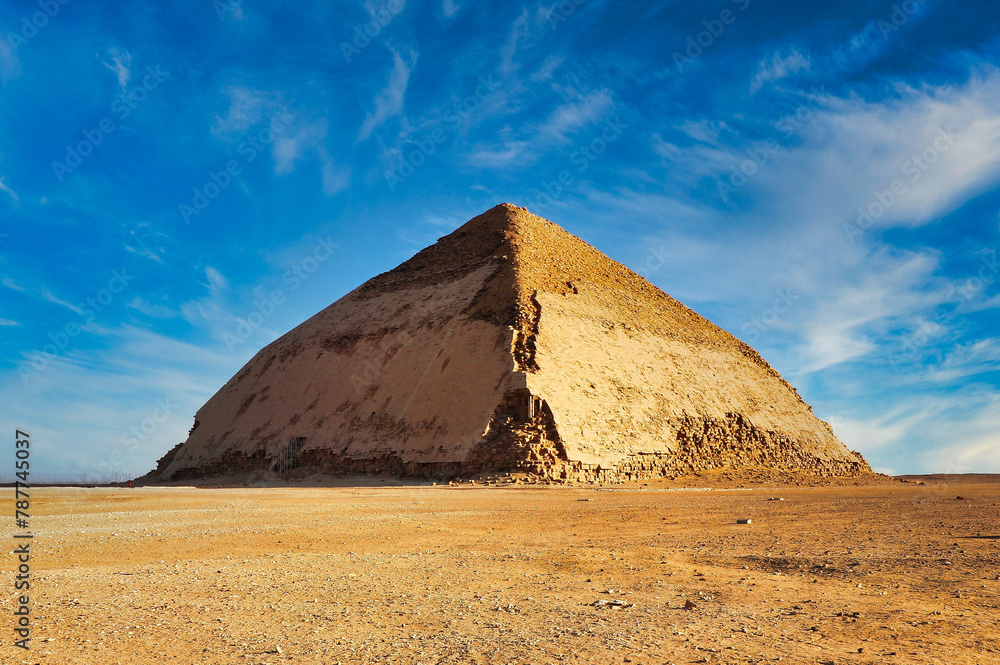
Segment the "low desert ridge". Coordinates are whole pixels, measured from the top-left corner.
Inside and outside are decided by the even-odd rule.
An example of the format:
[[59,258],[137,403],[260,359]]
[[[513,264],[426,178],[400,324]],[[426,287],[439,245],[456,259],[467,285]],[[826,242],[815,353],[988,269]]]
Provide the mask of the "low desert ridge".
[[[33,492],[32,639],[30,653],[4,644],[3,663],[135,663],[137,657],[156,663],[492,664],[601,663],[1000,663],[1000,507],[1000,484],[951,481],[892,485],[730,489],[682,489],[655,482],[613,487],[368,486],[268,488],[37,489]],[[2,613],[10,621],[13,599],[4,594]],[[9,579],[13,556],[1,564]]]

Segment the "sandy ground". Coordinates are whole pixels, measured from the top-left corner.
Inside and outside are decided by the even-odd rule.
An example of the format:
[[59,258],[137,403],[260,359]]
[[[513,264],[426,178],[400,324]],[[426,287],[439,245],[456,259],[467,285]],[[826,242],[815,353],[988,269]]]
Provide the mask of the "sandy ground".
[[653,483],[616,488],[420,486],[216,489],[175,488],[34,490],[33,639],[30,653],[12,647],[13,555],[3,556],[3,627],[0,663],[322,663],[326,664],[563,663],[1000,663],[1000,483],[936,480],[925,485],[682,490]]

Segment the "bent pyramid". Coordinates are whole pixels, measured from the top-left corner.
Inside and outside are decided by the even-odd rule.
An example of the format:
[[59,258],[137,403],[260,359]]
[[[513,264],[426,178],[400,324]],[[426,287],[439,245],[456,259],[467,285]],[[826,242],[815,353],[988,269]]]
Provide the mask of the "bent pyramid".
[[860,454],[848,451],[789,384],[751,348],[560,227],[511,204],[502,204],[475,218],[394,269],[373,278],[263,349],[198,411],[189,439],[162,458],[154,475],[165,481],[259,470],[286,471],[294,467],[333,473],[372,473],[443,478],[488,472],[520,471],[555,480],[608,481],[664,476],[721,467],[762,467],[806,470],[825,475],[858,475],[872,472]]

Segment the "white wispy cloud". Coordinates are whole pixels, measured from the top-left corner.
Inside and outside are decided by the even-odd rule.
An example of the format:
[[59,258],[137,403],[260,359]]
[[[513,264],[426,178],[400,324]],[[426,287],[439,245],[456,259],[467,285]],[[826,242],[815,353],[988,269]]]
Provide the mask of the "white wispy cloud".
[[952,385],[973,376],[1000,371],[1000,338],[987,338],[948,346],[943,349],[931,349],[930,353],[920,359],[919,370],[907,376],[915,383],[946,385]]
[[568,136],[608,116],[614,108],[614,101],[610,92],[606,89],[601,89],[596,91],[578,95],[572,100],[562,104],[552,111],[537,131],[537,136],[542,139],[560,143],[564,143],[569,140]]
[[10,197],[12,204],[17,208],[20,204],[20,198],[16,192],[7,185],[4,178],[0,178],[0,191],[4,192]]
[[474,166],[489,168],[502,168],[521,161],[525,159],[529,148],[529,142],[522,140],[511,140],[497,146],[479,148],[470,153],[467,158],[469,163]]
[[290,131],[276,136],[273,146],[273,153],[275,161],[275,173],[286,174],[294,171],[298,162],[306,160],[316,165],[320,172],[323,192],[328,196],[332,196],[346,189],[350,181],[351,171],[349,167],[340,166],[334,158],[330,156],[326,147],[327,131],[327,122],[325,120],[312,123],[304,123],[294,131]]
[[731,134],[733,133],[725,121],[703,119],[697,120],[686,120],[675,128],[679,130],[694,140],[710,145],[719,145],[721,136],[727,132]]
[[832,70],[859,71],[891,49],[892,44],[903,33],[912,30],[930,15],[942,3],[917,3],[913,11],[907,13],[905,21],[900,25],[896,25],[892,15],[897,9],[897,5],[885,8],[885,14],[867,22],[863,28],[850,35],[840,44],[833,47],[830,52],[831,62],[825,65]]
[[562,92],[568,99],[559,104],[539,123],[533,123],[517,127],[506,126],[499,131],[496,139],[488,144],[475,146],[465,158],[471,166],[487,168],[502,168],[517,164],[525,167],[536,161],[545,150],[555,145],[564,145],[572,141],[572,136],[595,124],[610,117],[615,108],[615,103],[611,92],[605,89],[584,93],[568,87]]
[[[782,205],[806,204],[800,212],[810,218],[835,219],[840,226],[858,221],[860,209],[874,211],[873,232],[892,227],[920,227],[940,218],[975,195],[1000,181],[1000,70],[987,66],[972,72],[964,84],[915,88],[898,85],[894,95],[874,102],[855,96],[840,98],[824,94],[811,101],[806,121],[799,123],[793,136],[777,131],[773,137],[778,151],[767,155],[766,164],[754,167],[741,192],[754,192]],[[726,185],[759,146],[734,132],[718,132],[717,127],[690,121],[680,128],[701,143],[690,147],[679,147],[655,135],[651,148],[677,165],[677,178],[710,174]]]
[[555,71],[563,64],[566,56],[558,55],[548,55],[540,68],[530,75],[530,80],[537,82],[546,82],[552,79]]
[[103,65],[115,74],[119,86],[122,91],[126,93],[131,74],[131,69],[132,55],[127,51],[120,50],[116,47],[111,47],[106,51],[110,57],[110,61],[102,61]]
[[26,288],[21,285],[9,277],[4,276],[6,277],[0,278],[0,283],[7,288],[20,292],[26,292]]
[[454,0],[443,0],[442,9],[443,14],[448,18],[452,18],[456,16],[461,6]]
[[416,63],[418,56],[417,52],[408,48],[405,59],[400,52],[390,49],[393,56],[393,67],[386,86],[376,96],[374,100],[374,108],[365,118],[358,135],[358,142],[363,141],[369,138],[376,127],[385,122],[388,118],[402,114],[404,106],[405,94],[408,85],[410,73]]
[[649,146],[651,150],[667,162],[671,169],[673,179],[679,182],[705,176],[718,178],[743,159],[733,141],[739,139],[738,133],[730,129],[725,122],[705,119],[685,121],[673,128],[679,131],[696,143],[690,144],[682,140],[683,146],[667,140],[657,131],[650,136]]
[[[78,482],[84,472],[92,479],[102,471],[99,464],[113,457],[121,462],[121,468],[137,476],[151,469],[159,458],[178,442],[185,440],[196,410],[241,367],[251,349],[233,355],[223,349],[211,350],[131,325],[106,330],[105,348],[87,349],[80,344],[53,358],[25,384],[16,372],[5,375],[0,383],[0,400],[18,404],[18,419],[34,423],[32,435],[68,445],[41,447],[37,452],[39,466],[48,474],[61,474]],[[151,432],[144,433],[137,446],[122,439],[132,428],[143,423],[160,403],[168,406],[167,417]],[[3,425],[18,426],[2,414]]]
[[205,266],[205,273],[206,277],[208,280],[208,285],[211,291],[214,292],[224,291],[229,289],[229,282],[219,271],[211,266]]
[[799,350],[801,357],[796,374],[812,373],[875,352],[890,323],[924,309],[935,300],[925,292],[938,263],[932,255],[913,253],[873,255],[868,259],[871,263],[852,278],[849,272],[839,275],[835,288],[828,288],[813,294],[814,306],[799,328],[803,343]]
[[[833,102],[828,111],[818,112],[816,120],[807,126],[807,147],[796,154],[796,160],[804,167],[807,160],[812,160],[811,172],[821,169],[835,188],[840,189],[846,200],[867,209],[880,196],[889,203],[877,222],[880,226],[921,226],[945,214],[977,192],[1000,179],[1000,70],[990,69],[974,74],[964,86],[916,89],[900,88],[898,97],[885,102],[867,102],[855,98]],[[890,197],[885,195],[897,181],[902,191]]]
[[834,424],[835,434],[849,447],[858,449],[870,459],[883,460],[885,465],[904,466],[911,472],[967,473],[1000,468],[1000,393],[984,388],[965,388],[954,394],[910,397],[907,404],[870,417],[855,420],[837,418]]
[[904,440],[907,432],[921,419],[910,414],[909,417],[894,411],[887,413],[883,413],[869,419],[853,419],[839,416],[829,418],[829,423],[833,427],[835,436],[843,442],[850,448],[861,448],[869,455],[878,450],[897,445]]
[[322,166],[322,184],[324,193],[328,196],[334,196],[347,188],[350,184],[351,172],[351,168],[338,165],[334,159],[328,157],[324,162]]
[[144,245],[137,248],[127,244],[124,246],[125,250],[129,252],[158,263],[163,264],[163,260],[161,256]]
[[163,319],[168,319],[177,317],[180,313],[175,309],[165,305],[155,304],[146,299],[136,295],[130,302],[126,304],[127,308],[135,310],[152,318]]
[[46,286],[35,280],[27,286],[7,276],[0,278],[0,284],[9,289],[23,293],[32,295],[46,301],[68,309],[77,314],[81,314],[82,310],[79,306],[58,297]]
[[[268,248],[260,257],[270,270],[253,286],[246,283],[232,283],[211,265],[204,268],[208,282],[203,284],[205,290],[200,296],[181,302],[177,308],[182,319],[205,333],[235,354],[252,353],[302,321],[301,312],[291,302],[291,294],[297,290],[297,286],[289,286],[283,277],[293,265],[299,271],[304,260],[311,257],[324,266],[315,276],[308,277],[310,286],[317,285],[324,279],[319,273],[332,271],[338,261],[331,259],[339,246],[331,240],[335,233],[328,221],[311,224],[312,232],[287,245]],[[262,314],[259,304],[269,302],[276,289],[289,296],[279,304],[275,299],[269,314]],[[326,259],[316,258],[316,247],[322,247],[331,252]],[[312,288],[299,290],[300,297]],[[330,303],[324,301],[315,311]],[[135,303],[140,307],[146,307],[141,303]],[[259,315],[262,320],[254,322]]]
[[141,223],[134,228],[128,230],[128,239],[123,243],[124,251],[165,266],[164,258],[168,253],[167,247],[173,244],[171,238],[167,234],[157,230],[151,224]]
[[4,318],[0,318],[0,326],[8,326],[12,327],[17,326],[22,326],[19,322],[9,319]]
[[327,125],[325,121],[303,124],[292,131],[287,131],[275,137],[273,148],[273,153],[275,161],[275,172],[279,174],[291,173],[295,168],[296,162],[300,160],[308,151],[320,149],[327,134]]
[[213,134],[223,137],[241,136],[253,127],[267,119],[286,110],[282,95],[278,92],[253,88],[241,85],[227,85],[222,91],[225,112],[215,114],[212,129]]
[[515,59],[519,44],[530,35],[529,15],[526,8],[513,23],[508,33],[506,41],[500,50],[500,64],[497,70],[504,79],[508,78],[517,70],[519,66]]
[[793,49],[785,56],[779,51],[775,52],[768,58],[763,59],[759,64],[757,71],[750,85],[750,92],[754,93],[761,89],[765,84],[780,80],[798,72],[808,70],[810,66],[810,58],[801,54],[797,49]]
[[82,314],[82,309],[78,306],[72,303],[62,299],[53,294],[49,289],[42,287],[39,292],[42,298],[47,301],[66,308],[77,314]]
[[965,311],[968,312],[977,312],[1000,308],[1000,293],[989,297],[977,298],[966,304]]
[[1000,399],[995,394],[991,403],[970,416],[936,423],[928,422],[934,445],[927,447],[920,457],[924,470],[951,473],[969,473],[1000,468],[1000,421]]
[[951,395],[909,396],[904,404],[876,410],[872,415],[853,418],[841,415],[825,418],[833,426],[834,434],[849,448],[859,450],[878,472],[897,474],[902,466],[908,473],[968,473],[997,468],[1000,462],[1000,394],[992,391],[976,391],[965,389]]

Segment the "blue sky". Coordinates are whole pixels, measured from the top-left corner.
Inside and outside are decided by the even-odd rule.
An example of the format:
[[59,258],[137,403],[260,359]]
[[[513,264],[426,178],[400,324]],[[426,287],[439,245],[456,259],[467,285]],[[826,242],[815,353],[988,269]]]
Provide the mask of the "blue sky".
[[562,225],[758,349],[851,447],[887,473],[1000,471],[1000,191],[1000,7],[994,2],[769,2],[757,0],[629,3],[571,0],[553,5],[457,0],[274,3],[261,0],[174,2],[6,2],[0,9],[0,400],[0,429],[32,431],[36,477],[96,478],[113,468],[139,476],[188,432],[195,411],[260,348],[341,296],[499,202],[512,201]]

